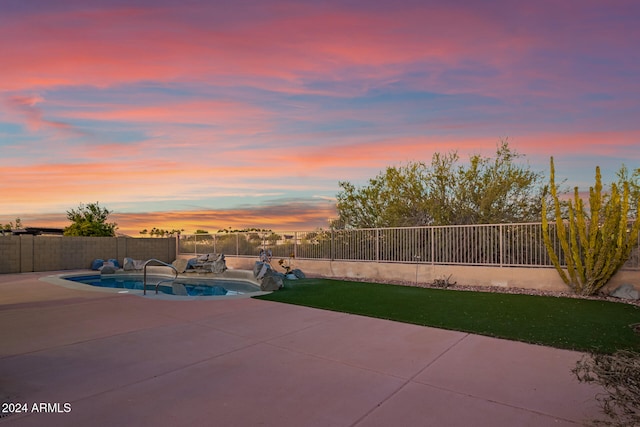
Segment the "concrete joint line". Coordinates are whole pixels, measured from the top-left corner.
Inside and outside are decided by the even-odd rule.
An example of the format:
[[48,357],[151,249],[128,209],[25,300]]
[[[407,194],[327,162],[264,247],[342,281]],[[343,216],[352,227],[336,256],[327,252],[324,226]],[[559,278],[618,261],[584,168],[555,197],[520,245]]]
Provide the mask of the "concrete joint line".
[[381,401],[374,407],[368,411],[350,426],[354,427],[361,423],[386,402],[397,394],[417,377],[427,369],[434,363],[450,351],[465,339],[472,334],[466,333],[458,340],[453,343],[422,368],[409,378],[403,382],[400,386]]

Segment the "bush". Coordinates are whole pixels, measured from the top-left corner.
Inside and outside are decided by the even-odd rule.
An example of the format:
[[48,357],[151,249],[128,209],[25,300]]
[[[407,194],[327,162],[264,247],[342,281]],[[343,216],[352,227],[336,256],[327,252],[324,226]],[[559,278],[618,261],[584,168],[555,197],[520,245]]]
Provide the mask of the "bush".
[[580,382],[594,383],[602,386],[605,390],[606,394],[595,396],[602,406],[604,414],[608,417],[608,420],[600,420],[594,421],[595,424],[621,426],[640,426],[640,353],[629,351],[618,351],[613,354],[592,354],[583,356],[572,371],[577,377]]

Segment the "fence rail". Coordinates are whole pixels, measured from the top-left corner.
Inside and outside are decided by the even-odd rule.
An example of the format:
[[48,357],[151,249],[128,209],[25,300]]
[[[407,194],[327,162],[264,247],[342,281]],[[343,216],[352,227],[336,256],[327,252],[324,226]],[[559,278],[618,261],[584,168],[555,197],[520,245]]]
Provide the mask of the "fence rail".
[[[553,267],[543,240],[542,223],[521,223],[517,224],[495,224],[394,228],[301,231],[291,232],[241,232],[214,234],[180,235],[178,250],[180,254],[222,253],[239,256],[257,256],[261,249],[270,250],[275,258],[319,259],[324,260],[439,264],[444,265],[468,265],[534,267]],[[637,245],[623,269],[640,270],[640,257]],[[549,224],[550,237],[555,250],[563,261],[561,244],[556,237],[555,224]],[[640,235],[635,238],[640,242]]]

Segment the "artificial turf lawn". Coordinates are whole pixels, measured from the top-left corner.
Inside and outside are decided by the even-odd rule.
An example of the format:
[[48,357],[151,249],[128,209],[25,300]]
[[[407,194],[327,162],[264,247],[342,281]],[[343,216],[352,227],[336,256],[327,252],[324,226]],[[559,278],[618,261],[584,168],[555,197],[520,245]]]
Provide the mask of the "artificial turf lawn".
[[304,279],[295,281],[286,281],[283,289],[257,298],[409,323],[478,334],[573,350],[609,353],[622,349],[640,351],[640,337],[630,325],[640,323],[640,307],[627,304],[596,300],[495,293],[460,291],[324,279]]

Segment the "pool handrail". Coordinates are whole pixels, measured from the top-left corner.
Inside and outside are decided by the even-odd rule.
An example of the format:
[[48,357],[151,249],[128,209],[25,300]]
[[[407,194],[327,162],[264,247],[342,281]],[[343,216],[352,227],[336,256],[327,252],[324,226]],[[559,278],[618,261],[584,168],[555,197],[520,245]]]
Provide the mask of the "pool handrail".
[[[144,263],[143,270],[143,295],[146,295],[146,283],[147,271],[147,267],[150,262],[156,262],[163,265],[171,268],[174,270],[175,274],[174,281],[178,276],[178,272],[176,268],[171,264],[166,263],[157,259],[149,259]],[[158,286],[156,284],[156,295],[158,291]]]

